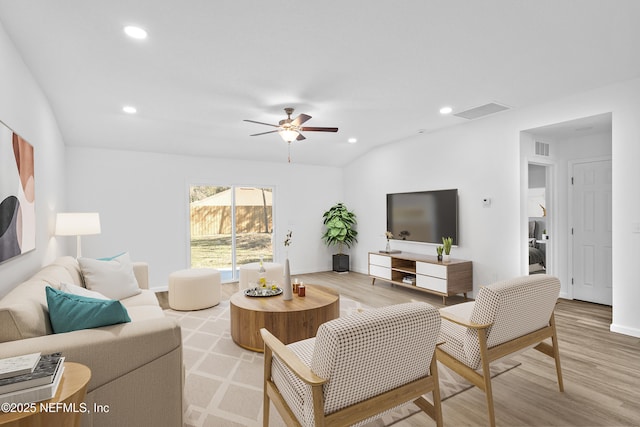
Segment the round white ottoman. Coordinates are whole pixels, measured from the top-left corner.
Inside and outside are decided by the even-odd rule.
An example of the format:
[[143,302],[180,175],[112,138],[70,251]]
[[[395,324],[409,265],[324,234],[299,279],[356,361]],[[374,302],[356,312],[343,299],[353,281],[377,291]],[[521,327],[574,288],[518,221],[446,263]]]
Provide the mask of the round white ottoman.
[[185,311],[192,310],[197,310],[211,307],[219,304],[221,293],[221,284],[220,273],[218,270],[209,268],[198,268],[194,269],[187,269],[174,272],[169,275],[169,286],[168,297],[169,305],[172,309]]
[[[259,276],[259,262],[243,264],[239,268],[239,289],[242,290],[247,289],[250,287],[256,286]],[[265,277],[268,282],[273,281],[281,285],[283,281],[283,268],[282,264],[270,262],[262,262],[265,269]]]

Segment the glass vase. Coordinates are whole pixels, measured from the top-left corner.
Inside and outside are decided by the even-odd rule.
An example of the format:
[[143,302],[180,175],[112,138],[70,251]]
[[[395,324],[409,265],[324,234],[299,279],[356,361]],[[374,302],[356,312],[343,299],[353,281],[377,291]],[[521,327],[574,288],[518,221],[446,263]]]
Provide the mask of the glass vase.
[[283,291],[283,300],[292,300],[293,296],[292,286],[290,274],[290,270],[289,259],[287,258],[285,262],[284,270]]

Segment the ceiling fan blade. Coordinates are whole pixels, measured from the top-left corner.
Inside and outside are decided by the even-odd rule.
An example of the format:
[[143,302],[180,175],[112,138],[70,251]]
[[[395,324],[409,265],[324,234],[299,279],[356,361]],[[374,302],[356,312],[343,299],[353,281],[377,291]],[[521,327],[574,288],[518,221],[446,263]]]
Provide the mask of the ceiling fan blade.
[[270,131],[259,133],[253,134],[249,136],[257,136],[267,134],[278,132],[278,130],[274,130]]
[[298,137],[296,139],[297,141],[301,141],[306,139],[299,131],[298,133]]
[[275,125],[267,123],[257,121],[246,119],[245,119],[242,121],[249,122],[259,124],[275,127],[280,127],[277,125]]
[[291,123],[294,126],[299,126],[313,117],[310,116],[305,114],[300,114],[299,116],[294,119]]
[[333,127],[301,127],[300,130],[303,131],[311,131],[330,132],[337,132],[339,128]]

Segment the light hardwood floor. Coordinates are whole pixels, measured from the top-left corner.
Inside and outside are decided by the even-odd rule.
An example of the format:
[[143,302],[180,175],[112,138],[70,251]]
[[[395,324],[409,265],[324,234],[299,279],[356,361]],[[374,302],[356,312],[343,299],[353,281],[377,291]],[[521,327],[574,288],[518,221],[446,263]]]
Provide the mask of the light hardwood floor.
[[[522,365],[492,380],[497,426],[640,426],[640,339],[610,332],[611,307],[576,301],[560,300],[556,310],[556,318],[565,390],[564,394],[558,391],[553,360],[531,349],[515,357]],[[337,289],[341,295],[373,307],[412,301],[425,301],[437,307],[442,307],[442,298],[418,291],[394,286],[379,280],[372,286],[369,276],[351,272],[344,274],[324,272],[296,276],[305,283],[326,285]],[[444,426],[465,426],[486,425],[486,407],[484,394],[475,387],[443,402]],[[396,424],[397,427],[435,425],[432,419],[422,413]],[[227,298],[238,290],[238,283],[222,285],[223,298]],[[447,305],[462,302],[462,297],[448,298]],[[398,354],[398,363],[403,363],[402,355]]]

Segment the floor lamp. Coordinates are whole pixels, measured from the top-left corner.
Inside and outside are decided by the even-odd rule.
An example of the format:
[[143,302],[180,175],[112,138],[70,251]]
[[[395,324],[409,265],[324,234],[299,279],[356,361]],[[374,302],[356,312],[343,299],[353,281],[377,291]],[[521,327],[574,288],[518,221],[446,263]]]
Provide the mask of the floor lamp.
[[60,236],[77,236],[77,258],[81,258],[81,235],[93,235],[101,233],[100,221],[98,213],[58,213],[56,219],[56,224],[55,235]]

